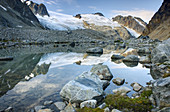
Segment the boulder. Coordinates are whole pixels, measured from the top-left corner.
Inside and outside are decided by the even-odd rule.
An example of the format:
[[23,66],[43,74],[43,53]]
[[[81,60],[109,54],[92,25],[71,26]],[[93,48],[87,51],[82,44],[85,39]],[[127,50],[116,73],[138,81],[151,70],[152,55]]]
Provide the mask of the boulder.
[[170,107],[170,77],[166,77],[168,78],[159,79],[154,82],[152,86],[154,87],[152,89],[153,93],[153,98],[155,99],[155,103],[158,108],[169,107]]
[[126,58],[124,56],[113,54],[111,58],[111,59],[116,60]]
[[115,94],[119,94],[124,96],[125,95],[129,92],[131,91],[131,89],[127,87],[123,87],[125,86],[118,88],[119,89],[114,89],[113,92]]
[[150,63],[151,61],[149,57],[147,56],[142,56],[141,58],[140,56],[139,62],[142,63]]
[[88,107],[89,108],[95,108],[97,103],[97,101],[95,100],[87,100],[89,101],[85,101],[80,104],[80,108]]
[[38,111],[45,108],[45,106],[38,105],[40,106],[35,106],[34,108],[35,112],[39,112]]
[[102,99],[103,97],[104,92],[103,89],[103,83],[96,74],[89,72],[84,72],[84,73],[80,75],[73,80],[69,82],[64,86],[60,92],[60,95],[63,99],[68,101],[68,100],[74,103],[81,103],[81,102],[93,99],[97,100],[97,101]]
[[113,77],[113,76],[109,69],[107,65],[94,65],[91,70],[91,72],[98,75],[101,80],[106,80],[110,81]]
[[166,107],[162,109],[157,112],[170,112],[170,107]]
[[120,78],[116,78],[111,81],[117,85],[123,85],[125,81],[125,79]]
[[66,106],[67,105],[63,102],[55,102],[54,105],[60,110],[64,110],[64,109]]
[[110,110],[107,106],[104,110],[104,112],[110,112]]
[[90,48],[86,50],[87,53],[98,54],[103,54],[103,48],[97,47],[93,48]]
[[142,86],[138,83],[134,82],[136,83],[132,83],[131,86],[132,86],[134,91],[138,92],[144,87]]
[[145,47],[143,48],[139,48],[137,49],[137,53],[139,53],[150,54],[152,52],[148,49],[150,48]]
[[49,105],[53,103],[53,101],[46,101],[45,100],[44,105]]
[[130,55],[126,56],[123,60],[125,62],[138,62],[139,60],[138,56],[134,55]]
[[107,103],[102,103],[104,104],[102,104],[97,107],[101,109],[105,108],[106,104]]
[[116,109],[114,109],[110,112],[122,112]]
[[76,112],[75,108],[74,108],[70,102],[69,103],[66,107],[65,106],[64,112]]
[[150,71],[151,76],[152,74],[153,79],[158,79],[163,77],[164,78],[168,76],[170,76],[170,72],[169,67],[170,69],[170,62],[169,64],[170,61],[167,61],[161,64],[160,63],[156,64],[152,64]]
[[162,63],[169,60],[170,58],[170,43],[169,45],[170,41],[170,37],[169,39],[162,42],[162,44],[160,44],[154,49],[153,50],[151,54],[152,59],[151,57],[152,64],[153,63]]

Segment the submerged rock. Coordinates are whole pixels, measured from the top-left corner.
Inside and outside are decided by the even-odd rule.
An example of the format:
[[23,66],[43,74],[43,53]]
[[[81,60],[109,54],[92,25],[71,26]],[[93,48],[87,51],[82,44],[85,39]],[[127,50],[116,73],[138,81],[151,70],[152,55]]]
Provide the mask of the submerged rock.
[[103,90],[103,83],[96,74],[89,72],[84,72],[84,73],[80,75],[73,80],[69,82],[64,86],[60,92],[60,95],[63,99],[68,101],[68,100],[74,103],[81,103],[81,102],[93,99],[100,100],[103,98],[104,91]]
[[113,77],[113,76],[109,69],[107,65],[94,65],[91,70],[91,72],[98,75],[101,80],[106,80],[110,81]]

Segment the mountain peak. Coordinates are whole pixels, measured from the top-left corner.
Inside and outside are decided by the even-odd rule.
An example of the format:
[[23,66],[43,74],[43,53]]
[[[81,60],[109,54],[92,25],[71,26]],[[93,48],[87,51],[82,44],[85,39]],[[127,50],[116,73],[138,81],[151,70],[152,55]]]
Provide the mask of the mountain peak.
[[132,29],[136,31],[137,33],[141,34],[145,28],[146,27],[146,23],[140,18],[139,17],[135,17],[131,16],[132,15],[126,16],[119,15],[111,19],[114,21],[116,21],[120,24],[127,27]]

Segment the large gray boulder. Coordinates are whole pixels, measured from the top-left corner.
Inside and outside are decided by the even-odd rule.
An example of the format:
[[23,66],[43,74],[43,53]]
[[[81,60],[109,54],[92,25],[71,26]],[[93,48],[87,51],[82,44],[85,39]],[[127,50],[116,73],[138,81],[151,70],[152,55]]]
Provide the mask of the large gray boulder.
[[68,100],[72,102],[73,103],[81,103],[81,102],[93,99],[98,100],[98,101],[102,99],[103,97],[104,92],[103,89],[103,81],[99,79],[99,78],[96,74],[89,72],[84,72],[84,73],[80,75],[73,80],[69,82],[64,86],[60,92],[61,99],[62,97],[63,99],[68,101]]
[[101,80],[106,80],[110,81],[113,77],[113,76],[109,69],[107,65],[94,65],[91,70],[91,72],[98,75]]
[[162,42],[162,44],[160,44],[154,49],[153,50],[151,54],[152,58],[152,60],[151,58],[152,63],[162,63],[169,60],[170,58],[170,43],[169,45],[170,41],[170,37],[169,39]]
[[153,90],[152,88],[153,94],[153,98],[155,99],[155,103],[158,108],[169,107],[170,107],[170,77],[165,78],[156,80],[153,84]]

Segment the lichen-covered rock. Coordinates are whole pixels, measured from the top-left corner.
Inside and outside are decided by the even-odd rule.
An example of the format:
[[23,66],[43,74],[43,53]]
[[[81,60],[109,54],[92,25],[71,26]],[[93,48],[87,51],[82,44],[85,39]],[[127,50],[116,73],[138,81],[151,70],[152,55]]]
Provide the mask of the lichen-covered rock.
[[170,43],[169,45],[170,41],[170,37],[167,41],[166,39],[162,44],[160,44],[154,49],[153,50],[151,54],[152,58],[151,59],[152,63],[162,63],[169,60],[170,58]]
[[155,103],[158,108],[169,107],[170,107],[170,77],[165,78],[156,80],[153,84],[153,90],[152,88],[153,93],[153,96],[155,100]]
[[81,102],[93,99],[97,100],[101,100],[103,97],[104,92],[103,89],[103,83],[96,74],[89,72],[84,72],[84,73],[80,75],[73,80],[69,82],[64,86],[60,92],[60,95],[63,99],[68,101],[68,100],[74,103],[81,103]]
[[54,105],[60,110],[64,110],[64,109],[66,106],[67,105],[63,102],[55,102]]
[[125,79],[120,78],[116,78],[111,81],[117,85],[123,85],[125,81]]
[[88,107],[89,108],[95,108],[97,103],[97,101],[95,100],[87,100],[89,101],[85,101],[80,104],[80,108]]
[[131,86],[132,86],[134,91],[138,92],[144,87],[138,83],[134,82],[136,83],[132,83]]
[[106,80],[110,81],[113,77],[113,76],[109,69],[107,65],[94,65],[91,70],[91,72],[98,75],[101,80]]
[[123,96],[127,94],[127,93],[131,91],[131,89],[127,87],[123,87],[125,86],[118,88],[119,89],[114,89],[113,92],[115,94],[119,94]]

